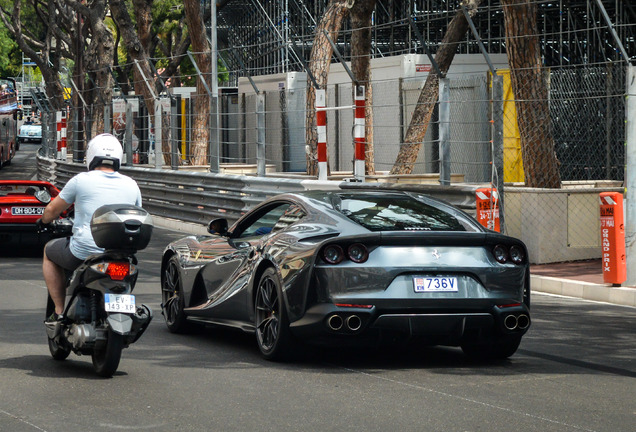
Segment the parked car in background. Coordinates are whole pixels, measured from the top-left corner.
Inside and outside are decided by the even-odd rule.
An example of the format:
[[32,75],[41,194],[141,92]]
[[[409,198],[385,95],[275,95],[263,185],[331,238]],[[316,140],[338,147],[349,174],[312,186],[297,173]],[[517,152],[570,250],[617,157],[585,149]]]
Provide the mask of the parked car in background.
[[45,207],[51,199],[59,194],[59,190],[49,182],[41,181],[15,180],[0,180],[0,246],[4,254],[10,253],[16,249],[37,248],[40,252],[43,246],[51,237],[46,234],[38,234],[36,227],[36,222],[41,216]]
[[20,127],[17,139],[18,145],[21,143],[41,143],[42,139],[42,128],[41,124],[24,124]]
[[416,340],[420,344],[458,346],[471,357],[505,358],[514,354],[530,325],[530,278],[526,247],[520,240],[483,228],[474,218],[451,205],[423,194],[385,190],[364,191],[342,190],[283,194],[269,199],[245,214],[230,229],[225,219],[210,221],[209,236],[189,236],[170,243],[164,251],[161,268],[162,310],[168,330],[176,333],[186,331],[191,321],[234,327],[253,333],[264,358],[276,360],[287,358],[299,341],[353,344],[358,341],[397,340]]

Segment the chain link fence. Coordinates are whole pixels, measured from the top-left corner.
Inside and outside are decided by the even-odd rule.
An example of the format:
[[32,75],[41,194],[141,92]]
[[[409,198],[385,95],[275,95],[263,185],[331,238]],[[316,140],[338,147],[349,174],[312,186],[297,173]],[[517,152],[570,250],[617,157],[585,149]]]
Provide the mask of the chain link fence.
[[[599,252],[597,188],[621,187],[625,168],[625,66],[609,65],[553,68],[538,77],[517,72],[517,79],[524,85],[539,86],[524,90],[533,98],[521,98],[514,94],[513,74],[503,69],[503,100],[493,100],[492,78],[488,72],[454,73],[447,77],[448,97],[428,108],[434,110],[410,177],[401,175],[399,181],[415,183],[440,183],[443,152],[449,150],[451,183],[497,185],[502,193],[506,232],[524,239],[556,236],[554,230],[566,234],[564,243],[575,252],[575,259],[594,257]],[[180,170],[210,170],[210,159],[218,158],[221,173],[256,175],[260,163],[268,176],[303,176],[306,170],[307,158],[305,137],[306,76],[296,72],[295,80],[285,76],[269,79],[269,87],[261,81],[259,94],[245,84],[220,90],[219,138],[218,154],[211,154],[208,120],[201,121],[195,106],[196,88],[181,88],[178,93],[160,98],[163,113],[160,119],[150,113],[138,96],[117,97],[103,107],[84,107],[81,117],[76,109],[70,109],[61,116],[58,111],[45,115],[43,141],[50,156],[63,158],[60,148],[66,136],[66,159],[82,162],[84,141],[77,131],[86,130],[86,139],[97,132],[90,125],[103,121],[103,130],[118,135],[126,150],[125,165]],[[367,181],[398,181],[388,175],[395,162],[424,82],[423,76],[372,81],[373,137],[375,176],[367,176]],[[327,86],[327,142],[332,179],[352,178],[354,151],[354,115],[351,83],[341,82]],[[524,205],[533,201],[517,196],[519,187],[545,189],[556,176],[559,191],[578,189],[563,199],[550,199],[532,206]],[[566,222],[533,229],[542,231],[529,234],[527,218],[540,221],[555,218]],[[503,144],[496,139],[496,123],[503,123]],[[497,167],[495,153],[500,150],[503,155],[503,167]],[[156,125],[158,119],[161,123],[161,145],[158,144]],[[503,118],[495,118],[497,105],[503,104]],[[448,121],[441,121],[440,109],[447,110]],[[60,117],[66,117],[65,131],[60,129]],[[200,164],[197,151],[208,154]],[[104,119],[92,117],[103,111]],[[265,101],[260,113],[259,98]],[[574,215],[584,222],[575,224]],[[259,154],[260,144],[266,150]]]

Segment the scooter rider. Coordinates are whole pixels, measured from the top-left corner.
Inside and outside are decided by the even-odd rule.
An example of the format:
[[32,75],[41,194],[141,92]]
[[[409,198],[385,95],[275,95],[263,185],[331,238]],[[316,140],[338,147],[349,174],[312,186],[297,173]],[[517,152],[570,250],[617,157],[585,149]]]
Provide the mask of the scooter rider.
[[135,180],[118,172],[123,155],[122,145],[116,137],[110,134],[105,133],[96,136],[88,144],[86,155],[86,164],[89,171],[78,174],[69,180],[58,196],[47,205],[42,216],[37,222],[38,227],[49,224],[74,203],[74,220],[73,233],[70,238],[60,238],[49,241],[45,246],[43,260],[43,275],[50,295],[55,305],[55,313],[47,318],[47,322],[59,320],[64,309],[66,283],[65,270],[73,271],[90,255],[103,252],[101,248],[97,247],[91,233],[90,220],[96,209],[105,204],[129,204],[141,206],[142,202],[140,190]]

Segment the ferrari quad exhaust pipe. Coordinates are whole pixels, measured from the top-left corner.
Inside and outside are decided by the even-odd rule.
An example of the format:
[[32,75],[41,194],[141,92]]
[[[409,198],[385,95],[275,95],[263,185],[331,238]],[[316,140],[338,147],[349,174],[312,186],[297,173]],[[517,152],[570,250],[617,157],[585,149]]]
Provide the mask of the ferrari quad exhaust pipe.
[[331,314],[327,319],[327,325],[330,330],[335,331],[340,331],[347,330],[345,331],[355,332],[361,329],[362,325],[362,321],[361,317],[355,314],[344,317],[338,314]]
[[327,319],[327,324],[330,329],[334,331],[338,331],[338,330],[342,329],[344,323],[342,318],[340,315],[334,314]]
[[516,315],[510,314],[505,317],[503,321],[504,326],[507,330],[512,331],[517,329],[524,330],[528,328],[530,324],[530,319],[528,315],[524,314]]
[[517,316],[511,314],[509,315],[508,315],[504,318],[503,323],[506,329],[510,331],[515,330],[518,326],[518,320]]
[[524,330],[528,328],[530,324],[530,320],[528,315],[524,314],[522,314],[517,317],[517,325],[519,329]]
[[357,315],[350,315],[346,320],[346,324],[347,328],[351,331],[356,331],[360,329],[362,325],[362,321],[360,317]]

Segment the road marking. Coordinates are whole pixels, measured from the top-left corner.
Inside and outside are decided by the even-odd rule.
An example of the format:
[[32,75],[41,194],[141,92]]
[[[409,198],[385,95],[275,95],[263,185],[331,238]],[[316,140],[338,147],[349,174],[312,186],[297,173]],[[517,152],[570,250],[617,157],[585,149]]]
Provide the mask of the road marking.
[[468,398],[432,389],[415,384],[396,380],[371,374],[366,372],[336,365],[331,365],[336,367],[341,368],[350,372],[361,374],[377,380],[381,380],[425,391],[431,393],[468,402],[486,407],[495,409],[523,416],[574,429],[587,432],[599,432],[594,430],[585,428],[532,414],[524,412],[518,411],[503,407]]
[[36,425],[25,420],[12,414],[0,409],[0,413],[4,414],[7,416],[20,422],[30,426],[38,430],[38,431],[47,432],[46,430],[41,428]]

